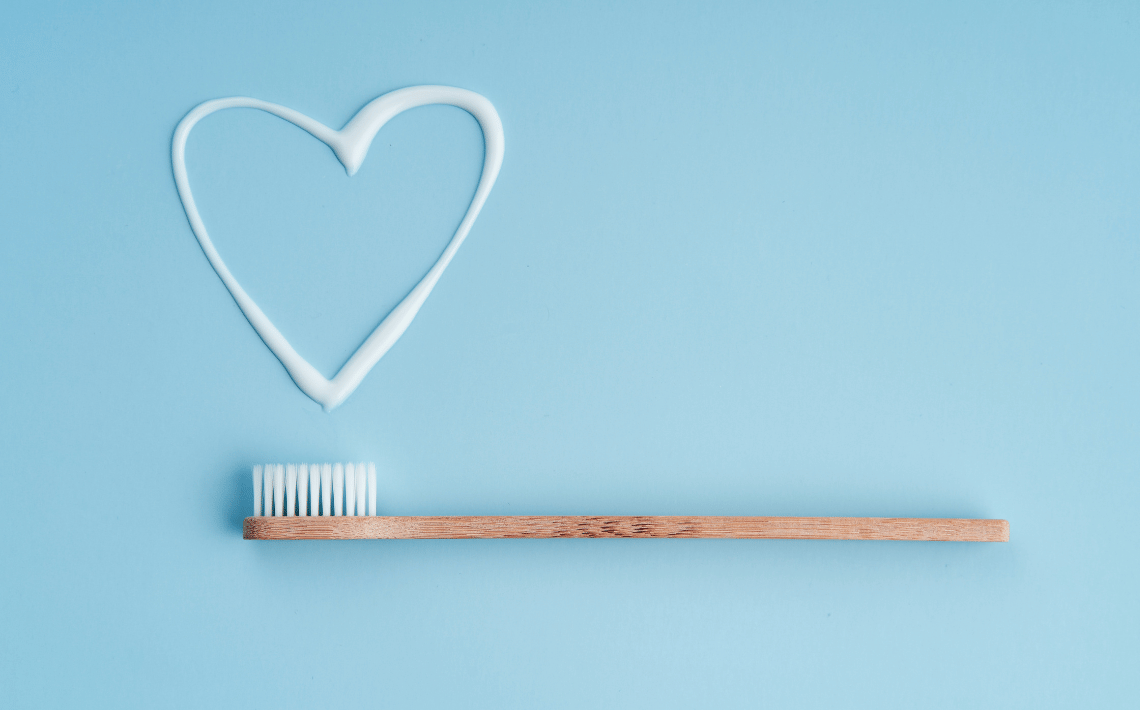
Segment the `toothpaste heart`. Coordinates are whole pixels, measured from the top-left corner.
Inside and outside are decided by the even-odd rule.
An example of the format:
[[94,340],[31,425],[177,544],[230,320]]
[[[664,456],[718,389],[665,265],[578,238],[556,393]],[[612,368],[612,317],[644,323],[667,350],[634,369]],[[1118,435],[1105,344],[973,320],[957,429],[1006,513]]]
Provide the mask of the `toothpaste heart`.
[[[196,107],[179,123],[174,134],[172,153],[173,169],[178,191],[192,229],[209,261],[252,326],[304,393],[330,411],[344,401],[408,327],[469,232],[489,194],[501,167],[504,150],[504,138],[501,121],[490,101],[475,92],[446,86],[417,86],[397,90],[376,98],[359,111],[339,132],[291,109],[252,98],[238,97],[210,100]],[[457,230],[440,257],[424,277],[377,327],[330,381],[298,354],[232,275],[212,243],[194,202],[185,167],[185,145],[189,134],[198,121],[215,112],[229,108],[254,108],[270,113],[294,124],[329,146],[351,176],[359,169],[377,132],[393,117],[409,109],[432,104],[452,105],[467,111],[479,122],[485,141],[485,158],[481,176],[469,207]]]

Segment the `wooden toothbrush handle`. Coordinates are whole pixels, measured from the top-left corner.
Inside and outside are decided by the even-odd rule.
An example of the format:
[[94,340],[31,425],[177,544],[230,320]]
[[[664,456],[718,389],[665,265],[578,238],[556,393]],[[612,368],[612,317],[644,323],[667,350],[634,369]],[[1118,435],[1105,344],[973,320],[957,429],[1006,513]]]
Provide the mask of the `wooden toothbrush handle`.
[[1009,522],[998,519],[805,517],[668,516],[354,516],[306,517],[249,517],[244,520],[243,538],[257,540],[346,539],[491,539],[514,538],[721,538],[744,539],[883,540],[990,542],[1006,542],[1009,538]]

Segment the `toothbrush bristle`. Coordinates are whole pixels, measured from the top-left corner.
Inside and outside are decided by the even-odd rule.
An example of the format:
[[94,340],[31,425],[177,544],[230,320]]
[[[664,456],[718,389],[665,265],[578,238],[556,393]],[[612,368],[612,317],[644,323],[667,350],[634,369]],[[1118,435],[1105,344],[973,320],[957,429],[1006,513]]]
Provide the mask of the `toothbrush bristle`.
[[263,504],[262,511],[264,516],[273,516],[272,499],[273,483],[272,485],[274,466],[273,464],[267,464],[264,466],[263,487]]
[[351,462],[331,464],[257,464],[252,465],[255,516],[375,516],[377,505],[376,467],[374,463]]
[[284,500],[285,472],[284,465],[280,464],[276,464],[274,468],[273,493],[274,516],[284,516]]
[[355,515],[360,516],[365,515],[367,488],[367,474],[364,462],[356,463],[355,471],[356,477],[356,508]]
[[345,515],[352,516],[356,514],[356,487],[355,464],[350,462],[345,465]]
[[298,504],[298,516],[309,516],[308,507],[309,469],[308,463],[303,463],[298,466],[297,496]]
[[262,516],[262,503],[263,469],[261,464],[255,464],[252,468],[254,503],[254,516]]
[[331,508],[332,490],[331,486],[332,474],[332,468],[331,464],[326,463],[322,465],[320,481],[322,500],[321,516],[331,516]]
[[285,496],[286,500],[285,513],[286,516],[294,516],[296,508],[296,499],[297,479],[298,473],[296,464],[286,464]]
[[376,468],[374,463],[369,463],[367,468],[368,490],[368,496],[367,515],[372,516],[377,516],[377,483]]
[[341,516],[345,513],[343,511],[344,495],[344,465],[340,463],[333,464],[332,472],[333,500],[333,516]]
[[320,484],[319,465],[313,464],[309,469],[309,477],[308,481],[309,489],[310,511],[308,515],[315,516],[319,514],[319,500]]

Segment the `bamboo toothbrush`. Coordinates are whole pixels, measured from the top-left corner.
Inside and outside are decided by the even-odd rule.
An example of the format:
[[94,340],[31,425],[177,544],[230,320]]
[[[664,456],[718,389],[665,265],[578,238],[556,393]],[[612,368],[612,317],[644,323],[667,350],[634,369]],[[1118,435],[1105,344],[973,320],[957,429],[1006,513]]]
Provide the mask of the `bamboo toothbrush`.
[[374,463],[273,464],[253,466],[254,516],[244,519],[243,538],[259,540],[310,539],[476,539],[499,538],[702,538],[1006,542],[1009,538],[1009,522],[1000,519],[695,516],[377,516],[377,481]]

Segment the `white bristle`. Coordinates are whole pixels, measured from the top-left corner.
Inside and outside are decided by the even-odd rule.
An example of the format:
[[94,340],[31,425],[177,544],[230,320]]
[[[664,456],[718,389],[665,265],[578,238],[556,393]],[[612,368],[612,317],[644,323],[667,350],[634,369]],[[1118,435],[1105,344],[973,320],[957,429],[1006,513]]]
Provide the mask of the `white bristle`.
[[262,505],[263,469],[261,464],[255,464],[252,468],[254,504],[254,517],[261,516]]
[[343,516],[344,486],[344,466],[340,463],[335,463],[332,468],[333,490],[333,515],[338,516]]
[[364,517],[365,513],[368,487],[367,486],[367,473],[364,462],[356,464],[355,474],[356,472],[356,515]]
[[297,485],[298,515],[303,516],[309,515],[308,508],[309,469],[309,464],[303,463],[298,466],[298,481]]
[[296,504],[297,478],[298,474],[296,464],[286,464],[285,496],[286,500],[285,516],[295,516]]
[[273,493],[274,511],[273,516],[284,516],[284,495],[285,473],[284,465],[280,464],[276,464],[274,468]]
[[271,464],[264,465],[263,486],[263,497],[262,516],[273,516],[272,499],[272,493],[273,487],[272,483],[274,466]]
[[350,463],[344,464],[256,464],[252,465],[254,504],[254,516],[376,516],[378,492],[376,467],[374,463]]
[[376,468],[374,463],[369,463],[367,470],[368,501],[367,506],[367,515],[372,516],[377,516],[377,483]]
[[310,515],[315,516],[319,515],[320,505],[319,507],[321,485],[320,487],[320,466],[314,463],[310,468],[310,478],[309,480],[310,488],[311,510]]
[[350,462],[345,465],[345,497],[346,501],[345,508],[345,515],[352,516],[356,515],[356,486],[355,465]]
[[321,468],[320,481],[322,502],[321,515],[325,516],[329,516],[331,512],[332,484],[331,486],[332,474],[332,464],[324,463]]

